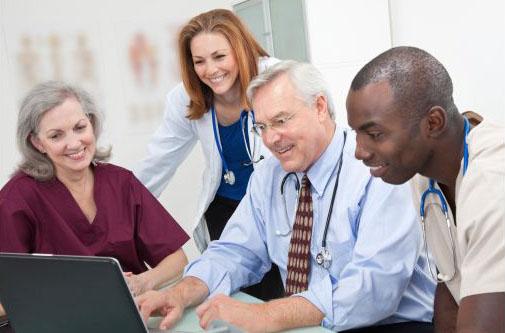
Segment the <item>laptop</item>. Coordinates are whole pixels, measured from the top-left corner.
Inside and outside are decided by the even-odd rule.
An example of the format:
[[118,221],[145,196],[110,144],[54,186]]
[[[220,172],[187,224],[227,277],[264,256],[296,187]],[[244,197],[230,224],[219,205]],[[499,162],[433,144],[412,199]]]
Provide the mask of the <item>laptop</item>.
[[69,333],[112,332],[131,333],[164,332],[157,329],[148,330],[142,319],[124,278],[119,262],[115,258],[101,257],[0,253],[0,301],[5,308],[12,326],[16,333]]

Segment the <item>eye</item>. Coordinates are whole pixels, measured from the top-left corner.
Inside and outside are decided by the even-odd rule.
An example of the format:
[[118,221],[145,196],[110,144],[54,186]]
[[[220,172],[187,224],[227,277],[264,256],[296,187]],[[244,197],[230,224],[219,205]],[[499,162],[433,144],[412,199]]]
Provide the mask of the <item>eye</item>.
[[203,64],[203,60],[195,60],[193,61],[194,65],[198,65]]
[[265,124],[257,123],[253,126],[259,131],[261,131],[265,129],[266,127],[266,125]]
[[55,134],[51,134],[49,137],[49,139],[55,141],[57,140],[62,136],[58,133],[53,133]]
[[76,131],[80,132],[84,130],[85,128],[86,130],[87,125],[85,124],[81,125],[77,125],[75,128]]
[[372,140],[376,141],[380,140],[383,136],[383,133],[381,132],[368,132],[367,134]]
[[275,124],[278,125],[282,126],[283,125],[288,121],[288,118],[286,117],[282,117],[284,118],[280,118],[274,121]]

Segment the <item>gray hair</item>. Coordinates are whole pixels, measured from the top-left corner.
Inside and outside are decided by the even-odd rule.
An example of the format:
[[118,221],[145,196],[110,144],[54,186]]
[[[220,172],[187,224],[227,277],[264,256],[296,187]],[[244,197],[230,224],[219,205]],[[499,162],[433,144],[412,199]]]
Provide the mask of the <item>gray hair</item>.
[[[22,160],[18,168],[22,171],[38,180],[47,180],[51,179],[56,175],[52,161],[33,146],[30,139],[31,135],[37,135],[38,133],[40,122],[45,113],[64,103],[69,98],[74,98],[80,103],[84,113],[87,115],[91,122],[96,140],[99,138],[102,128],[102,116],[91,96],[85,91],[79,88],[63,82],[55,81],[49,81],[37,85],[30,91],[24,99],[21,105],[18,117],[17,128],[17,141],[18,147],[22,156]],[[105,161],[109,159],[111,154],[111,148],[97,148],[94,157],[94,161]]]
[[304,100],[306,104],[310,106],[314,103],[316,98],[321,95],[326,97],[328,110],[331,119],[334,119],[334,106],[333,101],[328,84],[323,77],[320,71],[312,64],[299,62],[291,60],[286,60],[278,63],[267,69],[252,80],[249,85],[247,91],[247,98],[251,104],[255,95],[260,88],[270,83],[283,74],[287,74],[291,81],[299,96]]

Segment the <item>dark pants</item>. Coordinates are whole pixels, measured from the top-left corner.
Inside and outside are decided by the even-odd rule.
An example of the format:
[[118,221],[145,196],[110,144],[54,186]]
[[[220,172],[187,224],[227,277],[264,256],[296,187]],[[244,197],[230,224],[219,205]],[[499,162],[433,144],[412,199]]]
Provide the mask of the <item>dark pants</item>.
[[[205,217],[211,240],[218,240],[227,222],[240,202],[222,197],[216,195],[205,213]],[[272,265],[271,271],[267,272],[260,283],[242,289],[242,291],[250,295],[265,301],[273,299],[284,297],[284,289],[278,268],[274,263]]]
[[340,333],[433,333],[434,331],[433,324],[424,322],[404,322],[400,323],[367,327],[342,331]]

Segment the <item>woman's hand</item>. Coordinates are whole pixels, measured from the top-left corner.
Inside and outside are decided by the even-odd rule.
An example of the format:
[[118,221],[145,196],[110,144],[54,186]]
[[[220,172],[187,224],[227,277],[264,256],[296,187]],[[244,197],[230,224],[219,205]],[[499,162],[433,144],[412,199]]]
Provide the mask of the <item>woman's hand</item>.
[[155,286],[153,282],[148,278],[147,274],[143,273],[136,275],[130,272],[125,272],[124,275],[128,286],[133,296],[138,296],[146,292],[146,291],[153,290]]
[[134,296],[138,296],[150,290],[155,290],[166,285],[174,282],[181,277],[184,267],[188,262],[184,252],[181,248],[164,258],[155,268],[148,270],[140,274],[136,275],[130,272],[125,272],[124,275],[129,288]]

